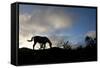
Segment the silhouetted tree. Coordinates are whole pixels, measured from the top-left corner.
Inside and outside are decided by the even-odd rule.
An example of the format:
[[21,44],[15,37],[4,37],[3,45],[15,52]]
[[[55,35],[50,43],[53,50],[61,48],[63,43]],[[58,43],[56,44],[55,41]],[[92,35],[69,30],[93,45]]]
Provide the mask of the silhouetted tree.
[[87,46],[90,47],[88,46],[93,47],[94,47],[94,44],[96,47],[96,38],[94,38],[94,39],[88,36],[86,36],[85,41]]
[[90,45],[90,40],[92,39],[88,36],[86,36],[85,39],[86,45]]
[[94,45],[96,45],[97,41],[96,37],[95,39],[94,37]]

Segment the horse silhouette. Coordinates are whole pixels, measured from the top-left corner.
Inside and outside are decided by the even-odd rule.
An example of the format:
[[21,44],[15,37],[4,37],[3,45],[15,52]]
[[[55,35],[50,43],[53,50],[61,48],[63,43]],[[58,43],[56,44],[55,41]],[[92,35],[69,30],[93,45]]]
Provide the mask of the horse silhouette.
[[38,43],[40,44],[40,50],[41,48],[45,49],[46,43],[49,43],[50,49],[52,46],[52,44],[50,40],[46,37],[39,36],[35,36],[30,39],[32,40],[27,40],[28,42],[32,42],[34,39],[33,50],[37,42]]

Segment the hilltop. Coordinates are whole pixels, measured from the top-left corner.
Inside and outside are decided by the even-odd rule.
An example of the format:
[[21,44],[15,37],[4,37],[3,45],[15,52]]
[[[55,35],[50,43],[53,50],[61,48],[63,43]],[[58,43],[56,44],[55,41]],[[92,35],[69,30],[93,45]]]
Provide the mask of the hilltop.
[[94,49],[87,49],[89,48],[85,49],[87,48],[82,49],[70,50],[60,48],[54,47],[53,48],[41,50],[34,50],[26,48],[19,48],[18,53],[18,61],[19,65],[23,65],[24,63],[24,65],[29,64],[43,64],[54,63],[69,62],[73,62],[88,61],[96,61],[97,59],[96,53],[96,49],[92,48]]

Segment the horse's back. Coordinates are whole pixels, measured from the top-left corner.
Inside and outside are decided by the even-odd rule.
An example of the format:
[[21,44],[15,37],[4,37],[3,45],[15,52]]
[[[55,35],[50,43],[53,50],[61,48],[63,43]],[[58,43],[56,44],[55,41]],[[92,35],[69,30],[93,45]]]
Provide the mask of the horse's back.
[[40,42],[40,43],[49,41],[49,39],[47,37],[43,36],[34,36],[34,41]]

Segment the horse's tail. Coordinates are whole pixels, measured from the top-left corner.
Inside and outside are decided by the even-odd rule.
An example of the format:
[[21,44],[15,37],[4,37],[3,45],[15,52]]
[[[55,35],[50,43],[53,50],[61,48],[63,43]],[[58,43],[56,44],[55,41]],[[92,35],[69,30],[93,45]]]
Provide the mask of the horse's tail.
[[34,38],[33,36],[31,39],[32,40],[27,40],[28,42],[32,42]]

